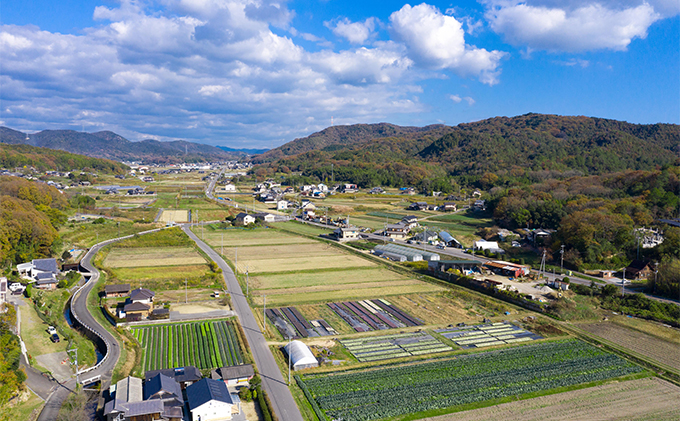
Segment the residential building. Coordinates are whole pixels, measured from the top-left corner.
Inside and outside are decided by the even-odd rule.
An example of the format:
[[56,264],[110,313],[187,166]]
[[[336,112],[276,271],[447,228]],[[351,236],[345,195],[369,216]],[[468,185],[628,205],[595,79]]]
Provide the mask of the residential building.
[[288,201],[286,200],[279,200],[277,203],[277,210],[284,210],[288,209]]
[[402,223],[396,224],[387,224],[385,227],[384,235],[396,239],[403,239],[410,233],[410,228]]
[[402,218],[401,223],[405,225],[410,229],[412,229],[418,226],[418,219],[416,216],[412,215],[407,215]]
[[248,225],[256,222],[256,218],[253,216],[243,212],[240,213],[235,216],[235,220],[243,225]]
[[52,258],[46,258],[44,259],[35,259],[30,262],[17,265],[17,270],[21,276],[25,279],[36,281],[42,280],[43,284],[49,279],[53,279],[56,286],[56,277],[60,272],[57,265],[56,259]]
[[235,401],[227,389],[225,382],[218,380],[205,378],[185,388],[188,405],[192,421],[226,421],[232,419],[232,414],[239,411],[238,405],[235,405]]
[[4,306],[7,300],[8,286],[8,281],[6,277],[0,277],[0,312],[4,312],[5,308]]
[[180,385],[172,378],[159,373],[144,383],[144,401],[157,400],[162,401],[163,409],[161,416],[169,421],[181,421],[183,417],[183,413],[184,399]]
[[428,204],[425,202],[412,202],[408,207],[407,209],[410,210],[427,210]]
[[179,384],[182,389],[184,389],[188,386],[202,379],[202,376],[198,368],[191,366],[184,367],[172,368],[157,370],[153,370],[145,372],[145,381],[149,381],[154,377],[159,374],[172,378]]
[[163,404],[161,400],[155,400],[143,401],[143,393],[142,380],[138,378],[128,376],[118,382],[110,388],[110,393],[114,398],[104,405],[104,415],[108,421],[135,421],[140,420],[149,421],[162,420]]
[[457,204],[453,202],[445,202],[441,207],[440,205],[440,210],[445,212],[456,211],[457,209]]
[[412,239],[416,241],[428,243],[438,240],[439,236],[437,232],[426,230],[424,231],[416,234]]
[[338,241],[344,241],[356,239],[359,237],[360,230],[356,227],[341,227],[334,230],[334,235]]
[[626,279],[631,280],[640,280],[647,279],[654,271],[651,266],[652,266],[650,261],[642,260],[634,260],[629,266],[625,268],[624,273]]
[[257,219],[266,222],[275,222],[275,215],[264,212],[260,212],[262,213],[257,213],[252,215]]

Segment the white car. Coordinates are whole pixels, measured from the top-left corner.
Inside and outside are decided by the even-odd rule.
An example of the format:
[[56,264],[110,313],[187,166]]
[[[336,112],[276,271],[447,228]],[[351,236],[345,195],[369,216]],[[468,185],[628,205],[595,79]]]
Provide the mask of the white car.
[[52,335],[57,334],[57,333],[56,329],[52,326],[49,326],[48,329],[47,328],[49,334]]

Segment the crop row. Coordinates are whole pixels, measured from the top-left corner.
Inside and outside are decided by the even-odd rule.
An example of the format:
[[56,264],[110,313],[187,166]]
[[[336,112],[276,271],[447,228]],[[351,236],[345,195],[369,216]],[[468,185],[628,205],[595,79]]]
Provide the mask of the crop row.
[[444,344],[425,332],[413,333],[390,335],[340,341],[343,346],[361,362],[369,362],[387,359],[405,357],[424,354],[450,351],[452,348]]
[[309,392],[318,406],[329,418],[347,421],[365,421],[442,408],[602,380],[621,376],[640,371],[640,368],[616,356],[578,340],[572,339],[558,342],[538,343],[514,348],[442,359],[426,363],[388,367],[376,370],[310,377],[303,380]]
[[193,366],[203,369],[242,364],[243,360],[233,326],[229,322],[223,321],[217,322],[201,322],[142,327],[132,329],[132,333],[144,350],[144,357],[141,365],[145,371],[188,366]]

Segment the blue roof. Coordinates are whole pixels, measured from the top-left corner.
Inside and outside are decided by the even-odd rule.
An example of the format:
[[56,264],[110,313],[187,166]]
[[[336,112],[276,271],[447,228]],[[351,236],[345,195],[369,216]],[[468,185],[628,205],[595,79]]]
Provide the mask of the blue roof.
[[144,386],[144,400],[148,400],[154,395],[158,394],[160,392],[164,392],[156,398],[164,399],[173,396],[183,402],[182,392],[179,383],[172,378],[171,378],[160,373],[147,381]]
[[234,403],[224,381],[210,379],[204,378],[186,388],[186,393],[189,406],[191,410],[195,409],[212,400],[216,400],[230,404]]

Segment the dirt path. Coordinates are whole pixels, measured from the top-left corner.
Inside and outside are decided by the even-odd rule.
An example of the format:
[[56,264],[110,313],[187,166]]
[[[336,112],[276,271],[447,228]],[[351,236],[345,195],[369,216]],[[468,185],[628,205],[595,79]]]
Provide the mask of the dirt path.
[[498,405],[490,407],[426,419],[428,421],[484,421],[511,420],[534,421],[613,420],[676,421],[680,419],[680,387],[656,378],[648,378],[618,383],[612,383],[595,387]]

